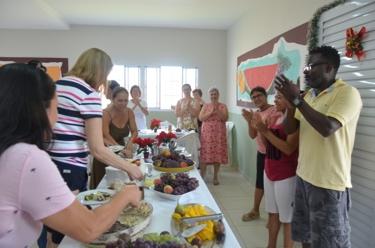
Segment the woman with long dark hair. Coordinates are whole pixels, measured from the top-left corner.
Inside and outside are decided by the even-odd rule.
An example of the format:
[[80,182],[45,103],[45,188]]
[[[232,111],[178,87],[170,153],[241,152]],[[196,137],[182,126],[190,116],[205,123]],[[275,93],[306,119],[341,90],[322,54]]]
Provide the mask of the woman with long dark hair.
[[52,135],[51,127],[57,122],[57,99],[55,91],[55,85],[49,76],[42,71],[25,64],[10,64],[0,67],[0,215],[0,247],[30,247],[37,239],[42,229],[42,223],[81,242],[89,242],[94,240],[111,227],[124,207],[129,204],[138,205],[141,197],[141,193],[137,186],[126,186],[107,204],[92,210],[81,205],[67,186],[53,162],[44,150],[50,145],[49,141]]

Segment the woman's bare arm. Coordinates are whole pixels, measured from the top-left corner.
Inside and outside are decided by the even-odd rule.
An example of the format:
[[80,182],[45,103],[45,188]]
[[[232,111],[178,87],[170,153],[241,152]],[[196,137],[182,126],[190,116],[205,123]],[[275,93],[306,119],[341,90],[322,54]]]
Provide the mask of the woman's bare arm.
[[92,155],[97,159],[102,162],[123,170],[127,172],[129,176],[135,179],[142,179],[143,175],[140,169],[136,166],[114,154],[114,153],[104,146],[103,137],[97,134],[97,130],[102,130],[102,123],[101,118],[91,118],[86,120],[85,121],[85,127],[86,133],[89,149]]
[[42,219],[42,222],[46,225],[77,240],[85,243],[89,243],[96,239],[113,225],[123,209],[130,204],[137,206],[141,198],[142,194],[137,185],[127,185],[124,189],[117,193],[109,203],[94,209],[93,211],[80,204],[78,200],[75,200],[71,205],[57,213]]
[[109,110],[104,110],[103,113],[103,117],[102,121],[103,125],[102,127],[103,131],[103,137],[105,145],[118,145],[118,144],[113,138],[110,133],[110,128],[109,128],[111,120],[111,116],[110,115]]

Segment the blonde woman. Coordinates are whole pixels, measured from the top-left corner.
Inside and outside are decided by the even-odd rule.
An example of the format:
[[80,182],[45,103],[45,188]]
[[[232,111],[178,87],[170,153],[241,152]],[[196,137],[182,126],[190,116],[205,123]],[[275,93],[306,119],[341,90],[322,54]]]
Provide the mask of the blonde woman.
[[138,130],[147,129],[146,120],[146,116],[150,113],[148,112],[147,103],[142,99],[141,98],[141,90],[139,86],[137,85],[133,85],[130,90],[130,94],[132,98],[129,102],[129,108],[134,112],[135,118],[136,123]]
[[199,103],[195,102],[191,95],[191,87],[189,84],[185,84],[182,86],[182,90],[184,97],[178,101],[176,107],[175,111],[177,119],[177,127],[181,129],[186,129],[190,130],[193,129],[197,129],[198,127],[197,119],[199,115],[200,109]]
[[[88,151],[95,158],[105,163],[126,171],[130,177],[140,180],[143,176],[139,168],[133,165],[117,156],[104,146],[102,131],[102,115],[101,100],[98,91],[107,81],[107,77],[111,70],[113,65],[110,57],[102,50],[95,48],[91,48],[82,53],[73,67],[62,79],[56,82],[56,87],[58,99],[58,120],[53,130],[54,136],[48,151],[50,155],[70,189],[75,192],[86,191],[87,177]],[[60,243],[64,236],[61,234],[52,230],[52,242],[56,244]]]

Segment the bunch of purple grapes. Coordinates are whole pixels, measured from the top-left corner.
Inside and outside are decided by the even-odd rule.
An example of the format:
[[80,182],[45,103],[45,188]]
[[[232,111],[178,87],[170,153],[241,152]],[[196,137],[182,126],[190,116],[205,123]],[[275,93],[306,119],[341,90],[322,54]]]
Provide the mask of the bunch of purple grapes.
[[134,246],[132,247],[139,248],[182,248],[185,246],[175,241],[168,241],[164,243],[160,243],[156,241],[154,241],[146,240],[142,238],[138,238],[134,243]]
[[131,242],[132,241],[125,241],[121,239],[117,239],[119,240],[113,242],[107,243],[105,247],[108,248],[132,248],[134,247]]
[[187,244],[182,244],[174,237],[168,233],[169,234],[162,234],[160,235],[152,233],[151,234],[147,234],[142,237],[143,238],[138,238],[134,241],[133,242],[129,241],[124,241],[124,240],[120,238],[116,241],[109,243],[106,244],[106,248],[190,248],[191,246]]
[[154,186],[155,191],[164,192],[164,185],[168,185],[172,186],[173,190],[172,194],[177,195],[181,195],[196,189],[199,185],[199,181],[195,178],[191,178],[187,173],[178,173],[174,175],[170,173],[162,173],[160,177],[161,181],[161,183]]
[[188,174],[186,173],[179,173],[177,174],[176,174],[174,182],[174,189],[173,194],[175,195],[179,195],[184,194],[191,191],[196,189],[199,185],[199,183],[197,179],[195,178],[190,178]]
[[164,188],[165,185],[162,183],[160,184],[158,184],[154,185],[154,190],[161,192],[163,192]]
[[130,243],[126,243],[122,241],[122,240],[106,244],[105,248],[183,248],[187,247],[186,245],[178,243],[179,242],[173,241],[169,241],[165,243],[160,244],[159,242],[154,241],[146,240],[142,238],[139,238],[135,241]]
[[188,192],[196,189],[197,187],[198,189],[199,184],[198,180],[194,177],[189,177],[189,175],[185,173],[178,173],[177,175],[176,173],[176,178],[177,186],[181,186],[184,187],[185,191]]
[[173,187],[172,183],[173,185],[175,178],[175,176],[173,174],[169,173],[162,173],[160,177],[160,178],[162,182],[162,184],[167,185],[171,185]]

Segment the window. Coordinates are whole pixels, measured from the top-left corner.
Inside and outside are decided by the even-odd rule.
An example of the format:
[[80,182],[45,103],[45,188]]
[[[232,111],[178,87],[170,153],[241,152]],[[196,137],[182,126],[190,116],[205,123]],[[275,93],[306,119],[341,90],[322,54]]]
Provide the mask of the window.
[[138,67],[125,67],[125,88],[129,90],[130,92],[131,87],[135,85],[140,85],[140,68]]
[[147,87],[146,88],[146,92],[145,97],[146,95],[147,103],[149,108],[156,108],[159,106],[160,98],[160,72],[159,68],[152,68],[148,67],[150,68],[146,68],[146,76],[145,78]]
[[160,78],[161,78],[160,89],[161,87],[160,94],[161,99],[160,102],[160,108],[163,109],[167,109],[171,108],[171,106],[176,104],[176,102],[180,99],[182,95],[181,91],[182,81],[182,67],[170,67],[164,66],[160,68],[161,73]]
[[[134,85],[140,86],[142,93],[142,98],[146,100],[148,107],[154,109],[171,109],[171,106],[176,104],[177,102],[182,96],[181,86],[186,83],[190,84],[193,89],[198,87],[198,68],[184,68],[180,66],[143,67],[128,67],[121,65],[115,65],[108,77],[109,80],[115,80],[122,86],[129,90]],[[103,108],[108,105],[109,101],[102,97]]]

